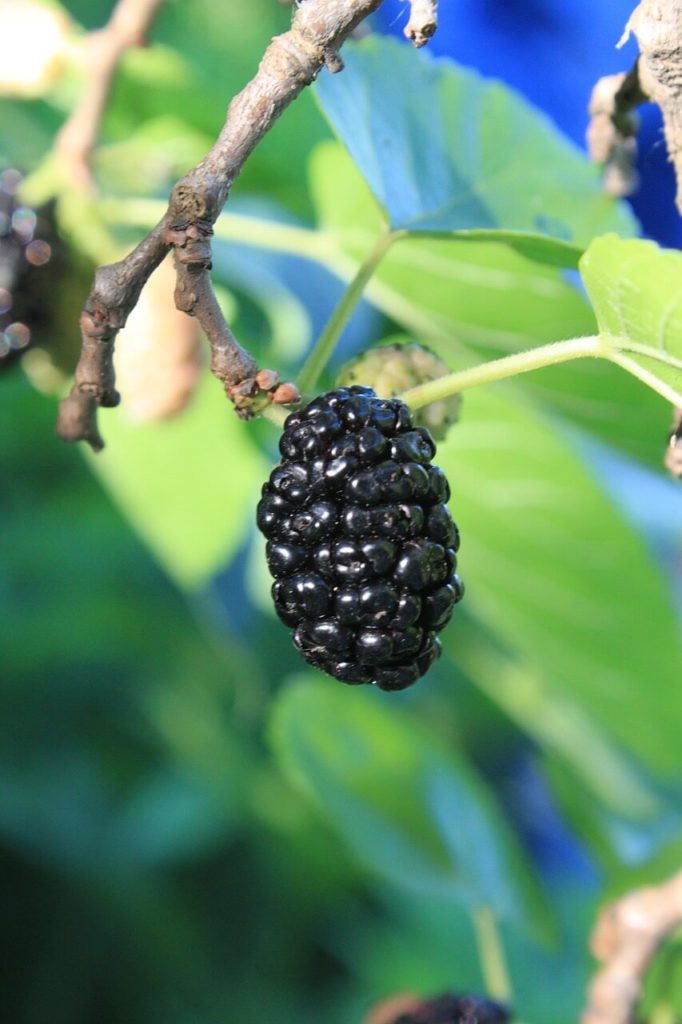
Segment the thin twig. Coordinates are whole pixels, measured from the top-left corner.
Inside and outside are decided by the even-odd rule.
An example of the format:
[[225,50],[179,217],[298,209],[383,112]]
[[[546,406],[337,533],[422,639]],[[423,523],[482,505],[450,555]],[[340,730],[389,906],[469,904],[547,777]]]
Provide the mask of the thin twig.
[[639,43],[640,55],[633,69],[627,74],[608,76],[599,80],[592,94],[590,105],[591,122],[588,131],[588,142],[592,158],[606,165],[605,185],[611,194],[624,195],[633,190],[636,183],[633,168],[636,151],[634,139],[638,125],[633,109],[647,100],[657,103],[662,113],[669,158],[674,165],[677,181],[677,207],[682,214],[682,45],[682,0],[641,0],[629,20],[619,46],[624,44],[632,32]]
[[[657,104],[661,110],[668,153],[675,171],[677,186],[676,202],[678,211],[682,213],[682,0],[641,0],[629,19],[620,46],[626,41],[631,33],[635,35],[640,51],[637,66],[637,88],[640,97],[639,102],[648,99]],[[670,438],[665,460],[665,464],[675,476],[682,476],[682,461],[678,420]]]
[[[87,439],[95,448],[102,447],[95,418],[98,406],[117,404],[112,365],[114,339],[136,302],[144,282],[172,246],[181,278],[176,293],[189,311],[211,327],[213,345],[220,350],[213,360],[219,365],[230,397],[243,399],[239,384],[253,382],[254,362],[235,341],[222,317],[218,319],[209,276],[211,264],[210,238],[214,224],[247,157],[284,110],[319,73],[323,65],[339,71],[338,49],[355,28],[382,4],[382,0],[305,0],[296,10],[290,31],[273,38],[252,81],[231,101],[223,130],[205,158],[176,184],[171,193],[168,209],[159,223],[128,257],[118,263],[99,268],[82,318],[83,350],[72,394],[62,403],[56,431],[67,440]],[[269,396],[276,402],[293,393],[291,385],[279,385]],[[242,415],[248,415],[249,401],[238,403]],[[436,4],[429,4],[432,22]]]
[[654,955],[661,945],[682,923],[682,871],[660,886],[637,889],[601,911],[592,935],[591,944],[593,953],[602,965],[591,983],[588,994],[588,1005],[581,1018],[581,1024],[632,1024],[642,992],[645,975]]
[[664,130],[669,157],[674,166],[677,180],[677,208],[682,212],[682,0],[641,0],[631,16],[626,28],[625,39],[630,31],[635,35],[640,49],[639,76],[641,87],[645,95],[659,106],[663,117]]
[[104,446],[97,425],[97,407],[115,407],[121,399],[115,388],[115,376],[113,366],[114,341],[117,333],[125,324],[128,315],[136,305],[143,287],[149,277],[171,248],[164,236],[165,218],[139,244],[126,259],[118,263],[103,266],[97,269],[93,286],[80,318],[82,346],[71,394],[60,403],[57,426],[57,434],[66,441],[86,440],[96,452]]
[[321,373],[326,365],[347,323],[360,300],[367,285],[395,238],[395,233],[388,231],[379,236],[372,248],[358,268],[355,275],[340,299],[307,359],[298,378],[298,385],[302,393],[306,393],[314,389]]
[[89,33],[85,41],[85,61],[87,72],[87,85],[80,100],[58,134],[55,143],[55,153],[73,183],[81,187],[90,188],[92,184],[90,162],[92,152],[97,143],[101,124],[117,68],[126,50],[145,44],[147,34],[155,16],[164,0],[118,0],[110,19],[102,29]]
[[404,35],[417,47],[421,47],[426,44],[436,31],[438,23],[437,14],[438,0],[410,0],[411,14],[408,22],[404,30]]
[[599,79],[592,92],[589,104],[590,121],[587,131],[587,143],[591,159],[604,166],[604,188],[609,195],[620,197],[631,194],[635,189],[637,181],[634,167],[637,149],[635,137],[639,126],[639,119],[633,110],[647,99],[639,80],[639,65],[637,61],[630,72],[606,76]]

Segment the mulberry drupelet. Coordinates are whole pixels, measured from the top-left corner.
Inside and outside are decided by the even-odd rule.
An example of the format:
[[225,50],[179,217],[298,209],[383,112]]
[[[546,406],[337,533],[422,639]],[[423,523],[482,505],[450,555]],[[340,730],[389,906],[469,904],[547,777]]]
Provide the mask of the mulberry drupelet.
[[431,463],[436,447],[427,429],[413,427],[409,408],[398,399],[379,399],[371,388],[359,385],[330,391],[288,416],[280,442],[281,461],[264,486],[257,514],[258,526],[267,538],[266,561],[275,580],[272,590],[277,615],[293,630],[294,644],[308,663],[346,683],[373,683],[385,690],[401,690],[423,676],[441,652],[436,634],[447,624],[464,588],[455,572],[459,535],[446,504],[451,494],[444,473]]

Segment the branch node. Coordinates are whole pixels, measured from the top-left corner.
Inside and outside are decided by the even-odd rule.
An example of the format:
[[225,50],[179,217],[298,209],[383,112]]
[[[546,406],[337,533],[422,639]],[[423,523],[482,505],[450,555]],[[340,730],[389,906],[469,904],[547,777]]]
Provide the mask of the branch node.
[[328,69],[330,73],[335,74],[344,70],[345,65],[340,55],[337,51],[330,49],[326,49],[324,56],[325,67]]
[[174,247],[176,260],[183,264],[196,267],[201,270],[212,268],[212,257],[210,239],[213,234],[213,227],[211,221],[205,219],[201,219],[183,226],[170,227],[165,231],[163,236],[166,243]]
[[268,369],[260,369],[254,378],[259,388],[266,391],[276,388],[280,380],[280,376],[277,371]]
[[274,403],[280,405],[294,405],[301,401],[301,395],[299,390],[296,385],[290,382],[286,382],[278,385],[272,392],[271,398]]
[[220,211],[215,200],[207,184],[200,190],[196,188],[191,178],[196,172],[192,171],[173,187],[170,197],[169,206],[174,226],[181,230],[185,226],[203,221],[212,224]]
[[297,386],[291,382],[279,383],[279,374],[272,370],[262,368],[254,377],[250,377],[225,388],[227,396],[233,403],[238,416],[243,419],[247,420],[262,411],[271,403],[278,405],[295,405],[302,399]]
[[109,339],[115,333],[115,329],[111,325],[109,318],[100,311],[95,311],[91,312],[86,309],[84,309],[80,317],[79,324],[84,336],[89,339],[100,341]]
[[95,396],[74,386],[70,394],[60,402],[56,433],[62,440],[73,443],[83,440],[87,442],[96,453],[104,447],[104,443],[98,430],[97,421],[97,413],[98,403]]
[[581,1018],[581,1024],[628,1024],[633,1020],[638,1001],[641,997],[646,972],[658,948],[682,922],[682,871],[663,884],[634,890],[601,911],[593,931],[591,942],[592,951],[601,965],[589,988],[588,1005]]
[[[209,277],[213,226],[247,157],[285,109],[316,76],[325,64],[335,73],[344,66],[337,50],[360,23],[381,5],[382,0],[319,0],[297,6],[290,31],[275,38],[267,49],[253,80],[231,101],[223,128],[208,155],[173,187],[165,217],[123,261],[98,269],[81,321],[83,341],[74,392],[63,404],[58,427],[59,435],[74,440],[80,436],[95,446],[102,446],[95,424],[96,405],[112,405],[118,401],[112,365],[115,336],[136,304],[144,284],[171,247],[174,251],[177,280],[175,296],[177,308],[197,318],[212,345],[212,370],[233,400],[239,414],[247,418],[269,403],[288,404],[299,399],[296,388],[273,377],[256,382],[257,364],[235,339],[218,305]],[[117,9],[142,6],[149,17],[162,0],[118,0]],[[414,0],[413,8],[427,9],[434,15],[436,0]]]
[[275,37],[261,64],[262,69],[266,56],[271,64],[270,73],[288,83],[289,87],[295,88],[297,93],[315,80],[333,47],[322,44],[303,30],[294,30]]
[[438,25],[437,14],[438,0],[411,0],[411,12],[409,20],[404,30],[404,35],[417,48],[422,48],[435,33]]

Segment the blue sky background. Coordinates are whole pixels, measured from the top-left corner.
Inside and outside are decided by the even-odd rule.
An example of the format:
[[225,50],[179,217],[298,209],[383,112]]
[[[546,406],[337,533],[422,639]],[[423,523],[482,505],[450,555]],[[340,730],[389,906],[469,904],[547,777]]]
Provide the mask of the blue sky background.
[[[588,100],[595,81],[602,75],[630,69],[638,51],[633,38],[620,51],[616,47],[629,16],[636,4],[634,0],[574,0],[569,4],[559,0],[441,0],[439,30],[428,46],[435,54],[450,56],[487,74],[503,79],[552,116],[562,130],[584,147]],[[654,105],[646,105],[641,111],[642,125],[639,137],[639,157],[640,189],[630,200],[646,235],[667,246],[682,247],[682,221],[674,206],[675,181],[664,143],[660,114]],[[406,0],[386,0],[377,16],[382,29],[401,35],[409,13]]]

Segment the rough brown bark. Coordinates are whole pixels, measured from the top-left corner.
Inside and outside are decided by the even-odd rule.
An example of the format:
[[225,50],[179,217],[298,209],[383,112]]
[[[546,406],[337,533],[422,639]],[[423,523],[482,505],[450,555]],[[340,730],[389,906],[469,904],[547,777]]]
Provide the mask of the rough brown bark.
[[[255,362],[237,343],[217,308],[210,281],[212,228],[246,159],[284,110],[326,65],[335,71],[343,68],[337,50],[357,26],[381,5],[382,0],[306,0],[297,7],[290,30],[272,40],[252,81],[231,101],[223,128],[207,156],[173,187],[166,215],[126,259],[98,270],[81,321],[83,347],[73,392],[62,402],[56,431],[66,440],[87,440],[95,449],[102,446],[96,422],[97,407],[115,405],[120,399],[115,389],[112,361],[115,338],[137,300],[145,282],[170,249],[174,248],[179,283],[175,293],[183,309],[200,319],[213,346],[213,363],[242,415],[247,415],[259,393],[253,393]],[[416,46],[422,44],[435,29],[435,4],[413,0],[410,24]],[[280,388],[270,396],[290,394],[292,388]]]
[[631,33],[635,35],[641,54],[629,74],[607,76],[597,82],[590,101],[591,119],[587,135],[591,154],[596,161],[605,164],[605,186],[612,194],[625,195],[633,191],[636,181],[632,169],[635,153],[634,137],[638,125],[633,110],[646,99],[657,103],[662,113],[668,152],[675,169],[677,181],[677,207],[682,214],[682,0],[641,0],[631,16],[619,45],[623,45]]
[[588,149],[593,160],[604,166],[604,187],[608,194],[618,197],[629,195],[636,188],[636,174],[634,168],[637,150],[635,137],[639,126],[639,120],[634,111],[646,98],[639,80],[638,61],[630,71],[604,77],[598,80],[591,95],[589,106],[590,121],[587,132]]
[[404,35],[417,47],[423,46],[435,34],[437,27],[437,14],[438,0],[411,0],[411,11],[409,20],[404,30]]
[[591,984],[588,993],[588,1005],[581,1018],[581,1024],[633,1024],[647,969],[658,948],[682,923],[682,871],[661,885],[638,889],[603,909],[592,934],[591,944],[594,955],[602,964]]
[[682,0],[642,0],[634,11],[626,28],[626,36],[631,31],[635,36],[640,48],[639,77],[643,93],[660,107],[663,116],[664,130],[670,159],[675,168],[678,186],[677,193],[677,207],[682,214]]

